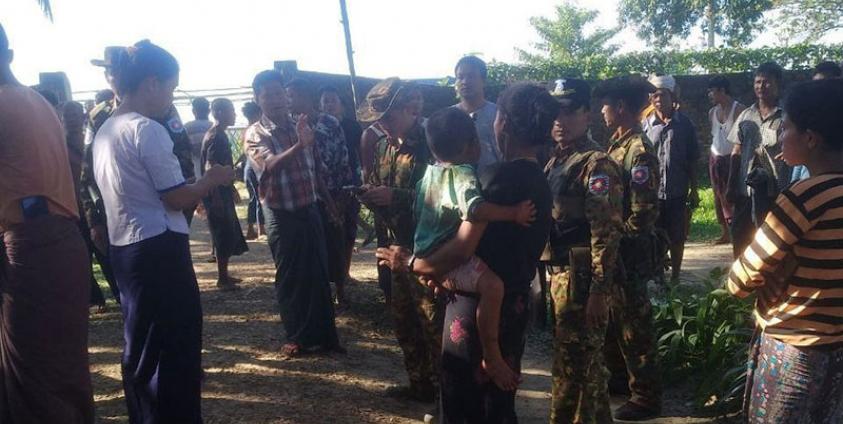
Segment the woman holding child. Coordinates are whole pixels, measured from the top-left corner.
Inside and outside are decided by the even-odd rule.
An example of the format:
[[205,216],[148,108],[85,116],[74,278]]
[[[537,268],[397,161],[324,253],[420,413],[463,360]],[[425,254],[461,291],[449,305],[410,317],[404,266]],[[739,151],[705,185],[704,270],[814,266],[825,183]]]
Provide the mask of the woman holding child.
[[[546,180],[536,158],[536,149],[548,143],[550,131],[560,106],[543,87],[530,84],[518,84],[509,88],[499,97],[495,131],[504,162],[485,169],[478,177],[484,201],[504,206],[520,206],[528,202],[535,208],[533,220],[526,228],[521,219],[504,219],[511,222],[491,222],[463,220],[454,234],[427,256],[410,260],[409,251],[396,246],[378,249],[378,257],[397,271],[412,266],[413,273],[427,276],[436,281],[448,280],[467,263],[484,263],[503,284],[497,345],[505,365],[517,375],[523,353],[528,315],[528,292],[538,261],[547,239],[550,223],[551,196]],[[478,328],[477,312],[480,303],[477,294],[457,287],[449,295],[443,333],[443,352],[440,384],[443,410],[442,423],[480,422],[495,423],[516,422],[514,385],[507,384],[506,373],[491,366],[482,338],[488,338]],[[483,290],[480,281],[475,291]],[[429,124],[429,133],[436,130]]]

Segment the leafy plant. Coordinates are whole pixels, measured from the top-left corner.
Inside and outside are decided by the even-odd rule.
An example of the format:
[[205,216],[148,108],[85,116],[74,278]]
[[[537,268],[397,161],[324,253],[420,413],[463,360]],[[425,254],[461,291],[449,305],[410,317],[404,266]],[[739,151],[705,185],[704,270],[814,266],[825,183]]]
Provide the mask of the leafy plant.
[[681,286],[671,288],[666,298],[654,302],[654,320],[658,338],[658,351],[666,381],[677,381],[693,378],[699,382],[693,399],[698,407],[709,407],[723,413],[732,410],[738,405],[745,379],[747,349],[753,330],[751,315],[752,304],[732,296],[721,286],[725,271],[715,267],[704,282],[705,292],[683,294]]

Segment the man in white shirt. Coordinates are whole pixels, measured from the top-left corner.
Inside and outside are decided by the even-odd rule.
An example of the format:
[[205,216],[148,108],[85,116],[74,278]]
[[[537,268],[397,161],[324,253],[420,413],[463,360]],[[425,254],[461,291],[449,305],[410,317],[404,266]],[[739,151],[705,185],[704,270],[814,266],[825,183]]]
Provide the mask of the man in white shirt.
[[713,189],[716,215],[721,228],[721,235],[714,243],[719,244],[730,243],[729,226],[732,217],[733,206],[726,198],[726,192],[729,174],[729,162],[734,145],[727,139],[736,119],[746,107],[733,98],[730,91],[730,83],[728,79],[722,76],[715,76],[708,83],[708,97],[714,106],[709,111],[712,139],[709,166],[710,181]]
[[498,149],[493,126],[497,112],[497,105],[485,99],[485,90],[487,74],[487,67],[484,61],[475,56],[466,56],[459,60],[455,68],[457,94],[461,101],[453,106],[469,114],[474,120],[481,146],[481,154],[477,164],[477,170],[481,171],[487,167],[499,162],[501,158],[501,154]]

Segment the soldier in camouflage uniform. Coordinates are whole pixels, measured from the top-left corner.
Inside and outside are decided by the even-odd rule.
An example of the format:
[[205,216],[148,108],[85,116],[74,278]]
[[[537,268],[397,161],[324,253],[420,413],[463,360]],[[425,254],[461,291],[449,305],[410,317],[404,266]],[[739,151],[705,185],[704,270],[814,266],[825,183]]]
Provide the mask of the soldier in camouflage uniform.
[[[415,96],[420,96],[419,91],[396,78],[390,78],[373,87],[358,112],[358,119],[362,122],[377,121],[366,131],[373,131],[378,137],[374,145],[374,160],[367,178],[368,189],[359,197],[378,217],[383,224],[390,245],[396,245],[412,250],[413,246],[415,226],[413,211],[416,184],[423,176],[431,157],[425,140],[423,128],[418,124],[417,107],[413,104]],[[391,308],[394,316],[396,336],[403,352],[410,383],[409,388],[397,388],[391,391],[391,395],[429,402],[434,401],[438,367],[438,358],[441,347],[441,317],[437,310],[432,291],[420,283],[417,276],[408,272],[393,271],[391,282]]]
[[[90,127],[91,141],[85,148],[85,159],[82,166],[80,197],[84,213],[92,229],[92,238],[99,246],[108,241],[105,235],[105,216],[100,194],[94,178],[92,148],[96,133],[117,108],[119,99],[117,95],[112,99],[98,104],[89,113],[88,123]],[[187,183],[192,183],[196,179],[191,151],[190,140],[174,105],[172,104],[165,117],[154,119],[165,128],[173,142],[173,151],[179,162],[182,173]],[[117,93],[116,73],[114,65],[121,54],[125,54],[125,47],[115,46],[106,47],[103,60],[96,59],[91,61],[93,65],[103,67],[106,79],[113,92]],[[195,207],[184,211],[189,225],[193,218]]]
[[602,112],[607,126],[613,131],[608,152],[610,157],[621,166],[624,189],[623,204],[623,235],[620,246],[620,255],[624,265],[625,283],[615,285],[607,343],[617,343],[623,356],[629,378],[630,400],[616,411],[615,419],[634,421],[648,419],[658,415],[661,409],[661,383],[657,364],[656,337],[653,325],[652,308],[647,291],[647,281],[655,278],[663,265],[664,252],[654,230],[658,214],[658,161],[640,127],[639,113],[647,103],[652,86],[641,78],[618,78],[604,83],[597,91],[603,105]]
[[584,80],[558,80],[553,94],[562,102],[562,110],[553,127],[552,136],[557,144],[545,169],[553,198],[553,224],[547,249],[543,258],[551,275],[551,294],[555,318],[552,400],[550,422],[556,424],[579,423],[612,423],[607,386],[609,373],[604,364],[603,350],[608,322],[608,303],[617,270],[617,253],[622,226],[621,205],[623,194],[619,168],[590,136],[588,131],[591,99],[590,88]]

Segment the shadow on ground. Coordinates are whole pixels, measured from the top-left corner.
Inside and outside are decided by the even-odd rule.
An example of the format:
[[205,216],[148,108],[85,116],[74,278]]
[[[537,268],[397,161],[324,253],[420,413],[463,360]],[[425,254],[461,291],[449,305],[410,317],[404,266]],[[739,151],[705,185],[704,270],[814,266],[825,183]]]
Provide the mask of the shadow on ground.
[[[338,315],[337,322],[341,337],[349,352],[345,355],[310,356],[284,361],[278,352],[282,342],[282,329],[276,309],[275,293],[272,283],[274,271],[265,242],[249,242],[250,252],[232,260],[231,270],[234,275],[244,279],[240,291],[220,292],[215,288],[216,266],[206,261],[210,253],[207,230],[202,219],[195,219],[191,242],[194,261],[200,285],[204,315],[204,341],[203,364],[206,376],[203,393],[203,411],[206,423],[405,423],[418,422],[433,409],[431,405],[400,402],[383,396],[383,392],[388,386],[405,383],[402,356],[392,334],[390,318],[384,309],[382,294],[377,285],[372,251],[367,249],[356,254],[351,274],[359,281],[348,288],[351,307]],[[128,423],[121,384],[119,363],[122,350],[122,320],[115,306],[107,312],[92,316],[90,327],[90,356],[98,420],[102,423]],[[524,382],[519,393],[518,406],[520,421],[526,423],[546,423],[550,396],[551,335],[548,330],[532,330],[524,363]],[[654,421],[661,423],[688,423],[709,421],[681,417],[690,415],[681,400],[668,396],[665,413],[675,416]]]

